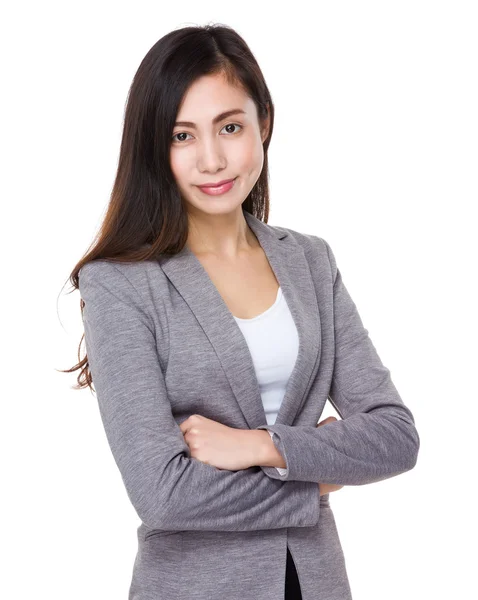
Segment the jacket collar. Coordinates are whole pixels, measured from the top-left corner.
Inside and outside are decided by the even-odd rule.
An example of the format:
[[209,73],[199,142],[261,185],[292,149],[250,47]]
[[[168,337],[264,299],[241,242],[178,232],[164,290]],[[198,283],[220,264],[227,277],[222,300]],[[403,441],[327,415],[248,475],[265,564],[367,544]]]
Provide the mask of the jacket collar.
[[[162,269],[194,314],[214,349],[238,403],[250,428],[254,429],[267,423],[257,379],[248,345],[233,316],[204,268],[187,244],[180,252],[161,261]],[[244,210],[244,215],[249,226],[256,236],[264,251],[280,285],[298,330],[299,342],[298,357],[288,382],[283,400],[275,423],[291,425],[303,404],[311,380],[316,371],[315,367],[320,357],[321,343],[321,328],[319,310],[310,268],[302,246],[284,229],[267,224]]]

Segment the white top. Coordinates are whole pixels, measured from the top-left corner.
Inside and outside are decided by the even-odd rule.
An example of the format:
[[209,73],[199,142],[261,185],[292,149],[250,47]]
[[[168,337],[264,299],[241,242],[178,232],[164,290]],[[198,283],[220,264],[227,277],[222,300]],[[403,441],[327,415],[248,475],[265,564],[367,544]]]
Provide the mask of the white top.
[[[249,319],[234,317],[244,336],[249,348],[256,374],[268,425],[274,424],[284,396],[286,385],[296,362],[298,354],[299,340],[296,327],[280,286],[274,304],[261,314]],[[276,468],[281,475],[286,475],[288,469]],[[268,431],[272,438],[275,433]]]

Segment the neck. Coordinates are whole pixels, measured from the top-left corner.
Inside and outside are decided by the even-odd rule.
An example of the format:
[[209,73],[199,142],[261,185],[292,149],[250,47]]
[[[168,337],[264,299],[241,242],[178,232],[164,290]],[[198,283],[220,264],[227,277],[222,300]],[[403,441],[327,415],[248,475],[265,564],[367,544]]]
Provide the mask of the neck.
[[234,259],[244,252],[248,253],[258,247],[259,243],[255,235],[249,227],[241,210],[232,214],[220,215],[196,215],[188,214],[189,230],[187,244],[194,254],[202,256],[214,256],[218,258]]

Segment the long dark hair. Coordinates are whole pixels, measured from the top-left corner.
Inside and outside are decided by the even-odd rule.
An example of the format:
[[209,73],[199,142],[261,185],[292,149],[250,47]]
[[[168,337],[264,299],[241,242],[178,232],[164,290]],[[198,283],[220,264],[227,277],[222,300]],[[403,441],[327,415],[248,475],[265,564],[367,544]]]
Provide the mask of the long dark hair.
[[[223,74],[229,84],[241,87],[256,104],[260,126],[269,116],[269,133],[263,144],[264,154],[263,169],[256,183],[241,207],[267,224],[269,212],[269,174],[267,153],[274,125],[274,108],[271,96],[260,68],[244,39],[231,27],[220,24],[209,24],[204,26],[190,26],[172,31],[155,43],[142,60],[129,89],[125,113],[118,167],[106,214],[96,237],[87,252],[75,266],[69,278],[73,291],[79,288],[79,271],[84,264],[92,260],[106,259],[121,262],[132,262],[158,259],[163,254],[175,254],[182,250],[188,238],[188,219],[186,210],[170,166],[170,144],[179,106],[190,85],[197,79],[205,75]],[[69,373],[80,369],[74,389],[86,387],[93,389],[87,354],[81,359],[80,353],[84,337],[83,332],[78,349],[78,363],[69,369],[59,371]],[[82,314],[84,303],[80,297],[80,308]]]

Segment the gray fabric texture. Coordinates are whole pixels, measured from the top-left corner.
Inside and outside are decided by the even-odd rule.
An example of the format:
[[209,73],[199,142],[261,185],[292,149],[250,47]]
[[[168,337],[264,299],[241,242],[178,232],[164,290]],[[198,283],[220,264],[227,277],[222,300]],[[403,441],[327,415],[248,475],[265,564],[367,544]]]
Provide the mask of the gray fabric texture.
[[[187,246],[178,254],[140,263],[118,263],[103,259],[86,264],[79,273],[80,294],[84,301],[85,345],[107,440],[130,500],[141,522],[137,531],[138,546],[128,600],[277,600],[284,597],[287,545],[295,561],[304,600],[350,600],[352,596],[343,553],[328,493],[319,498],[318,482],[363,485],[390,478],[415,467],[420,443],[412,412],[406,407],[371,341],[343,281],[330,245],[321,237],[266,224],[244,210],[246,220],[262,246],[283,291],[299,333],[299,352],[275,424],[267,425],[252,359],[241,331],[201,263]],[[273,467],[257,466],[237,471],[221,470],[192,458],[178,424],[195,413],[239,429],[266,429],[275,433],[273,442],[285,459],[288,474],[282,475]],[[335,407],[342,419],[317,428],[327,398]]]

